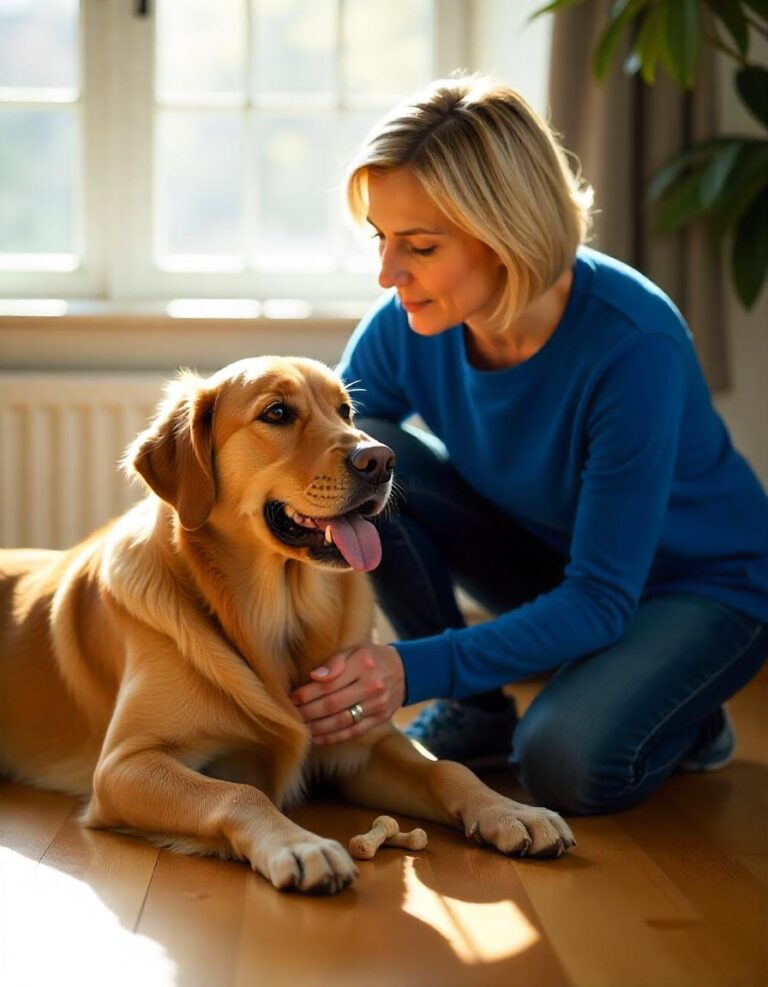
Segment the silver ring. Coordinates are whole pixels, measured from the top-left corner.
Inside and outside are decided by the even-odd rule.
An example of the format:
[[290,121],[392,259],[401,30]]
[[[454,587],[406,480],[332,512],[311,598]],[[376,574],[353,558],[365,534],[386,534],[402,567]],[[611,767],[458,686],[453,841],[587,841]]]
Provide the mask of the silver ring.
[[361,705],[357,703],[347,709],[351,717],[354,724],[358,724],[363,717],[363,711]]

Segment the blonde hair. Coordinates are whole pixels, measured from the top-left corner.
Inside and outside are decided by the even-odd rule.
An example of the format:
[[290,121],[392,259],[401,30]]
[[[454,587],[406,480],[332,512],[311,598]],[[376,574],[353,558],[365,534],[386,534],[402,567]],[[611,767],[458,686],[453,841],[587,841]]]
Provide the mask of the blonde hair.
[[439,80],[388,114],[369,133],[349,169],[346,182],[347,204],[353,218],[361,225],[367,217],[367,175],[406,166],[436,206],[454,223],[489,246],[499,257],[507,272],[506,283],[496,316],[513,319],[571,266],[578,245],[587,238],[593,194],[570,169],[566,154],[551,129],[514,89],[478,75]]

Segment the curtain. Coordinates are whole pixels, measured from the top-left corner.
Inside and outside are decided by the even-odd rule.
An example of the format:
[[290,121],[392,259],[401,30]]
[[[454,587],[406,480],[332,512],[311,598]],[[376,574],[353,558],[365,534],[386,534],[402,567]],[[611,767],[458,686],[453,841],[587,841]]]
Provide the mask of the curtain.
[[609,0],[596,0],[558,12],[554,18],[549,87],[550,120],[567,150],[576,155],[585,181],[594,188],[596,210],[591,245],[641,270],[671,297],[689,323],[703,370],[713,391],[727,387],[729,374],[726,342],[723,262],[721,252],[701,224],[675,234],[659,236],[652,233],[652,213],[644,201],[645,190],[654,173],[669,157],[716,132],[715,70],[712,49],[704,45],[694,91],[685,93],[659,69],[655,86],[646,86],[639,78],[625,76],[622,67],[628,43],[619,51],[608,74],[599,82],[593,78],[591,64],[595,44],[606,22]]

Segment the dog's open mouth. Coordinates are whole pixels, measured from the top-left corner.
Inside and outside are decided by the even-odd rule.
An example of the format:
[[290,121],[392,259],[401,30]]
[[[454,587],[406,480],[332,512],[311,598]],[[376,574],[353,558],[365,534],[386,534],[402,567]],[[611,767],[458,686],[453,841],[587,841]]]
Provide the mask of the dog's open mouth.
[[382,555],[381,543],[377,529],[364,515],[377,513],[379,508],[373,499],[345,514],[333,517],[313,517],[302,514],[283,502],[271,501],[266,504],[264,513],[267,524],[274,535],[285,544],[294,548],[307,547],[314,559],[330,563],[345,564],[360,572],[369,572],[379,565]]

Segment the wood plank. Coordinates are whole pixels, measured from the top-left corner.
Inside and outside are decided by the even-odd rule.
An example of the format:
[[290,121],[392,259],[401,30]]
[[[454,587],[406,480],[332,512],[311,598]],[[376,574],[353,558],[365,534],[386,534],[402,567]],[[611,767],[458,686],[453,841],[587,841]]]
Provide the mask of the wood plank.
[[687,821],[692,830],[716,845],[725,855],[751,872],[765,886],[765,869],[768,858],[768,824],[766,820],[765,789],[768,784],[768,766],[736,761],[721,772],[701,775],[679,775],[670,781],[658,795],[659,803],[674,806],[680,816]]
[[723,987],[764,987],[768,982],[768,899],[764,886],[708,836],[704,835],[678,812],[676,800],[663,798],[662,793],[651,802],[621,816],[621,824],[693,905],[706,927],[705,953],[710,956],[716,969],[727,972],[722,981]]
[[41,860],[43,864],[86,884],[125,928],[133,931],[137,925],[160,852],[158,848],[137,837],[85,828],[72,815],[66,822]]
[[[494,987],[517,982],[564,987],[566,981],[514,873],[513,863],[488,850],[466,843],[461,835],[437,826],[427,826],[431,845],[419,854],[383,848],[372,861],[359,862],[360,876],[353,888],[330,899],[277,894],[265,881],[247,883],[236,987],[252,984],[255,972],[276,987],[300,984],[315,987],[390,987],[395,984],[404,987]],[[375,813],[346,806],[316,805],[294,813],[296,820],[345,844],[353,834],[367,830]],[[411,828],[420,822],[402,816],[401,826]]]
[[[768,979],[768,894],[766,890],[768,782],[767,720],[768,667],[729,704],[737,727],[737,759],[726,771],[710,775],[676,775],[644,806],[615,816],[571,821],[580,845],[560,862],[514,861],[468,842],[459,833],[403,817],[402,826],[423,825],[431,835],[429,849],[417,854],[383,849],[372,862],[362,862],[356,886],[331,899],[279,893],[244,865],[161,852],[139,839],[79,828],[76,799],[15,785],[0,785],[0,982],[6,987],[75,983],[80,987],[244,987],[256,983],[292,987],[499,987],[519,984],[550,987],[766,987]],[[368,828],[376,812],[319,801],[292,814],[306,827],[344,842]],[[511,774],[488,775],[493,788],[525,801]],[[517,690],[523,707],[541,683],[526,683]]]
[[474,982],[487,985],[529,984],[568,984],[567,979],[520,879],[517,862],[503,856],[491,848],[476,846],[459,833],[450,832],[435,841],[434,853],[422,863],[418,857],[415,862],[415,876],[421,886],[407,888],[406,910],[416,914],[411,898],[428,906],[433,914],[439,916],[438,906],[447,913],[441,931],[449,936],[457,955],[467,963],[485,963]]
[[517,863],[519,876],[556,952],[574,987],[612,987],[633,984],[661,987],[730,987],[726,970],[715,967],[704,949],[707,932],[701,917],[687,897],[625,831],[616,818],[602,817],[577,820],[574,826],[579,846],[553,868],[531,860]]
[[74,798],[25,786],[8,783],[0,783],[0,845],[36,861],[40,860],[67,819],[79,806]]
[[[0,880],[0,942],[0,980],[5,987],[36,987],[51,984],[76,984],[80,987],[134,987],[139,983],[148,987],[174,987],[175,968],[158,944],[134,934],[113,910],[114,896],[102,895],[116,875],[132,869],[125,859],[135,857],[132,850],[126,854],[114,852],[121,838],[99,833],[92,844],[85,829],[78,835],[75,821],[61,829],[62,845],[57,847],[58,836],[40,862],[5,847],[0,853],[2,872]],[[121,887],[117,896],[121,905],[125,905],[125,892]],[[151,876],[150,870],[143,875],[145,885]],[[143,889],[137,888],[140,906]]]
[[175,967],[175,983],[180,987],[225,987],[232,983],[238,953],[245,889],[250,882],[261,880],[245,865],[236,862],[182,855],[164,849],[160,855],[149,892],[137,928],[138,932],[161,946]]

